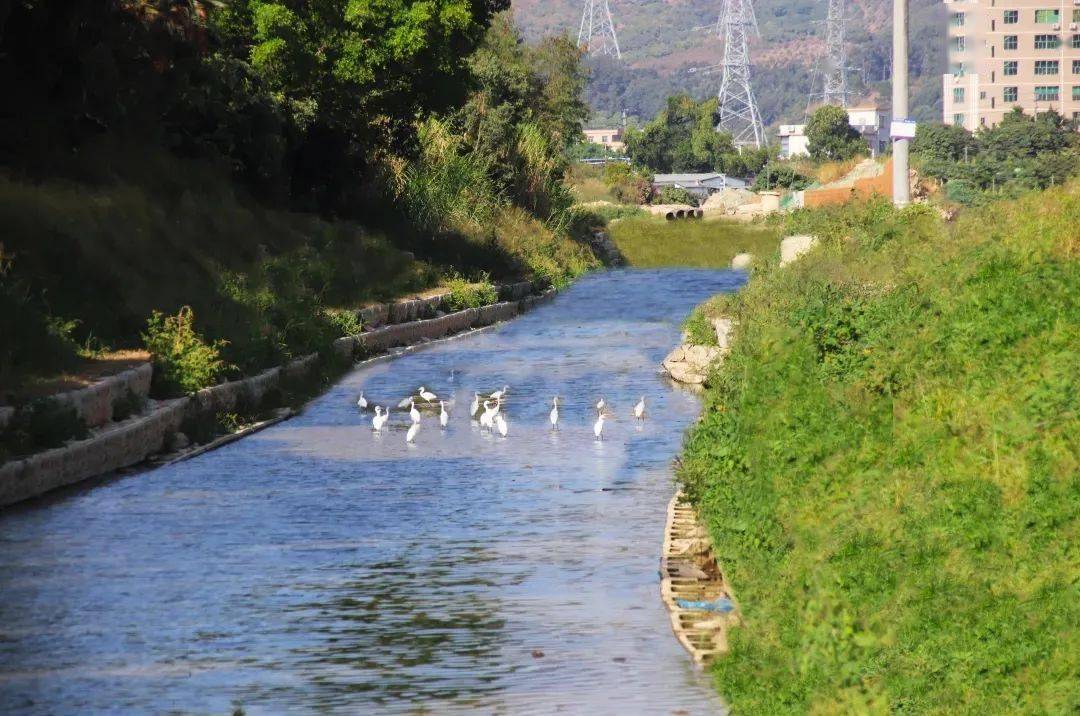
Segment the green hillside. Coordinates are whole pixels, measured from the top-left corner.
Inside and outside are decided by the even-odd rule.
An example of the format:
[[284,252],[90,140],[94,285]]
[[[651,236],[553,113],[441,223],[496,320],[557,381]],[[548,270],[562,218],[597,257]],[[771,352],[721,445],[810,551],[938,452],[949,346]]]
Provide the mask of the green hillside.
[[[658,111],[666,96],[683,89],[701,98],[718,91],[719,75],[688,71],[718,63],[722,46],[707,27],[716,21],[720,3],[710,0],[689,0],[677,4],[661,0],[641,0],[631,3],[612,0],[611,5],[624,57],[622,63],[602,59],[592,62],[593,74],[587,96],[601,122],[604,115],[617,115],[623,110],[636,117],[651,117]],[[762,40],[752,48],[756,69],[756,92],[766,123],[773,124],[801,120],[811,91],[813,61],[821,52],[826,3],[812,0],[757,0],[755,4]],[[891,18],[889,0],[850,0],[849,47],[852,85],[861,96],[890,96],[889,75]],[[912,113],[918,120],[940,120],[940,75],[944,69],[944,8],[937,0],[911,0],[911,25]],[[528,36],[565,32],[576,38],[583,6],[579,0],[513,0],[514,13]]]

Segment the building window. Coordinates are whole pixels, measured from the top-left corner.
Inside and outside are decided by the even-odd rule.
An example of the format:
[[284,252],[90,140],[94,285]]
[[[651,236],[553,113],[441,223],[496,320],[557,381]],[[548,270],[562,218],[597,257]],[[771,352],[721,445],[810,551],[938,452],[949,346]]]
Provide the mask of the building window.
[[1075,84],[1072,88],[1072,101],[1080,101],[1080,86],[1075,86]]
[[1039,24],[1060,24],[1060,11],[1057,9],[1040,9],[1035,11],[1035,22]]
[[958,12],[951,15],[951,25],[955,27],[963,27],[965,24],[965,12]]
[[963,77],[966,73],[966,69],[964,63],[960,62],[961,63],[952,63],[950,67],[950,73],[955,77]]
[[953,124],[959,126],[963,126],[964,122],[964,114],[958,113],[953,115]]
[[980,91],[979,95],[979,99],[984,101],[987,97],[987,93],[984,91]]
[[1055,60],[1037,60],[1035,63],[1034,75],[1057,75],[1059,72],[1059,61]]
[[1018,61],[1004,61],[1003,75],[1008,76],[1014,76],[1018,74]]
[[1003,91],[1003,101],[1007,103],[1014,103],[1018,101],[1018,87],[1013,86],[1011,87],[1005,87]]
[[1059,86],[1035,86],[1034,91],[1035,101],[1055,102],[1060,100],[1060,90]]
[[953,88],[953,103],[963,103],[964,100],[965,90],[963,87]]
[[956,52],[961,52],[965,51],[965,45],[966,45],[964,36],[959,36],[951,38],[951,49]]
[[1056,35],[1051,35],[1041,34],[1035,36],[1034,45],[1035,49],[1056,49],[1060,47],[1060,38]]
[[1074,9],[1072,12],[1072,22],[1080,23],[1080,9]]
[[1003,20],[1005,24],[1014,24],[1018,23],[1019,17],[1019,10],[1005,10]]
[[1080,34],[1074,34],[1071,41],[1071,45],[1073,49],[1080,49]]
[[1005,50],[1014,50],[1018,49],[1018,35],[1004,35],[1004,44],[1003,46]]
[[1080,59],[1074,59],[1072,62],[1072,74],[1080,74]]

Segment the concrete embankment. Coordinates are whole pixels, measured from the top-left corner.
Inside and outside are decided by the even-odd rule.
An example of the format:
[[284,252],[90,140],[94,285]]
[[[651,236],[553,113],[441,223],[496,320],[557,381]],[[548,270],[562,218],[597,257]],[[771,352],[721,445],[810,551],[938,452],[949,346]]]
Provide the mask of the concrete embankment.
[[[0,465],[0,508],[62,487],[144,462],[151,457],[174,447],[173,443],[184,422],[233,410],[240,404],[256,405],[286,380],[303,378],[318,366],[319,354],[312,354],[253,376],[205,388],[187,397],[162,401],[148,400],[152,370],[149,364],[103,380],[93,386],[57,396],[56,400],[72,405],[93,431],[89,438]],[[418,317],[437,313],[446,296],[438,296],[361,309],[361,321],[366,317],[378,327],[334,341],[333,350],[342,359],[354,359],[508,320],[554,296],[554,288],[534,296],[531,283],[524,283],[501,287],[499,303],[426,318]],[[112,423],[113,405],[130,394],[147,402],[142,414]]]

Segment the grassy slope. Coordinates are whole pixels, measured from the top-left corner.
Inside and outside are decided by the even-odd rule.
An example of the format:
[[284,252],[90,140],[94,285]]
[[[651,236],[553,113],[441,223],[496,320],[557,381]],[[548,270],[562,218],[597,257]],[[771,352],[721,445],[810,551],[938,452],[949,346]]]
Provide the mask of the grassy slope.
[[717,686],[738,713],[1076,713],[1080,708],[1080,456],[1078,407],[1080,366],[1080,183],[971,213],[949,228],[918,208],[899,215],[883,205],[796,216],[790,229],[812,229],[825,239],[823,248],[788,268],[761,271],[742,294],[715,300],[707,309],[735,315],[739,322],[734,351],[712,380],[703,420],[688,437],[682,478],[705,515],[743,611],[744,625],[732,634],[730,655],[714,664]]
[[610,235],[631,266],[639,267],[683,266],[706,268],[729,268],[732,257],[741,252],[749,252],[759,256],[769,256],[776,252],[779,234],[774,228],[717,220],[669,222],[657,217],[644,216],[634,218],[620,219],[609,226]]

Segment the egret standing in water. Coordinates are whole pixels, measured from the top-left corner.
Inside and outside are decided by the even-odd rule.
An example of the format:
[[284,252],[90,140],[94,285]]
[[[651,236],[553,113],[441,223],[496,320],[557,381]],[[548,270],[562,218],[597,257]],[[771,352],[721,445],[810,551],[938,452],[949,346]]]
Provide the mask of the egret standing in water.
[[410,427],[407,433],[406,438],[406,443],[413,443],[416,435],[420,428],[419,422],[414,422]]
[[643,420],[645,416],[645,396],[642,396],[638,402],[634,407],[633,414],[634,412],[634,417],[640,420]]
[[559,417],[558,404],[558,399],[556,395],[552,402],[553,407],[549,414],[549,419],[553,430],[556,430]]
[[425,386],[421,386],[418,391],[419,397],[421,397],[424,401],[429,403],[437,399],[437,395],[431,392],[426,390]]
[[602,440],[602,434],[604,427],[605,416],[602,412],[598,412],[598,419],[594,424],[593,429],[594,435],[597,440]]
[[481,415],[479,420],[481,427],[486,427],[490,428],[492,425],[492,420],[494,416],[490,401],[483,401],[484,412]]
[[441,427],[445,428],[448,424],[449,416],[445,408],[444,401],[440,400],[439,403],[440,407],[440,411],[439,420]]
[[474,392],[474,397],[470,407],[470,417],[474,417],[479,409],[479,394]]
[[602,412],[606,404],[602,395],[596,404],[596,409],[598,412]]
[[415,401],[410,401],[410,417],[413,424],[419,424],[420,420],[420,414],[415,405]]
[[368,402],[363,393],[361,392],[357,401],[356,406],[361,410],[365,410],[368,406]]
[[372,427],[376,432],[381,431],[389,416],[389,412],[383,413],[381,406],[375,406],[375,415],[372,420]]
[[510,387],[508,385],[504,385],[502,389],[494,392],[489,395],[489,398],[497,400],[501,400],[502,396],[503,398]]
[[496,427],[500,435],[505,438],[508,432],[508,426],[506,421],[501,414],[497,414],[494,419]]

